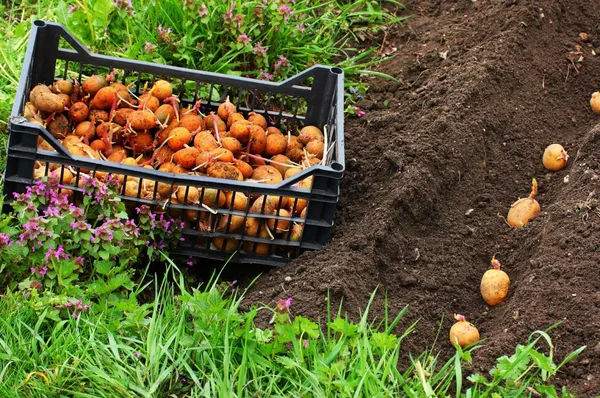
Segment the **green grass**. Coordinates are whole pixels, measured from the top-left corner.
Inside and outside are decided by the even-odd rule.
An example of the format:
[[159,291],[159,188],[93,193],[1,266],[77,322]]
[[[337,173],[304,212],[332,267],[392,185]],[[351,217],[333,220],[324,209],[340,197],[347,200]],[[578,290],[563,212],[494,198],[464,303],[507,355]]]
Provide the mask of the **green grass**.
[[[369,309],[376,296],[375,291],[357,323],[345,319],[339,311],[329,310],[320,326],[301,316],[292,317],[286,312],[259,305],[243,313],[239,308],[243,295],[214,280],[199,289],[185,288],[182,276],[172,264],[172,281],[154,282],[155,296],[153,301],[124,314],[118,328],[110,327],[105,313],[92,312],[77,319],[51,320],[46,317],[47,309],[37,307],[20,293],[10,292],[0,298],[0,397],[168,397],[248,397],[259,396],[292,397],[377,397],[398,396],[421,397],[463,397],[526,396],[535,392],[556,396],[550,379],[565,363],[577,356],[583,348],[573,353],[558,365],[554,364],[550,336],[544,332],[536,332],[526,346],[518,346],[514,355],[500,358],[490,377],[478,374],[465,377],[463,366],[471,361],[472,348],[457,351],[454,357],[442,363],[433,348],[410,359],[411,366],[400,370],[398,364],[403,341],[418,325],[402,323],[407,307],[394,316],[385,313],[384,319],[374,319]],[[273,317],[274,321],[266,330],[255,326],[260,314]],[[543,341],[551,347],[545,355],[537,349]]]
[[[6,124],[21,71],[21,67],[31,25],[36,18],[61,23],[77,38],[95,52],[207,71],[257,77],[271,74],[275,80],[281,80],[297,73],[316,63],[341,66],[351,76],[346,84],[353,86],[360,84],[359,74],[382,74],[369,71],[370,67],[383,61],[374,55],[375,47],[360,49],[353,44],[373,38],[382,29],[402,22],[404,18],[386,11],[377,0],[361,0],[349,3],[341,0],[314,2],[307,0],[296,0],[292,7],[293,11],[287,22],[276,8],[262,9],[262,19],[255,16],[253,10],[266,4],[261,0],[243,2],[236,0],[233,13],[241,15],[240,26],[226,28],[223,17],[229,11],[230,1],[206,0],[208,16],[199,19],[198,13],[201,2],[190,2],[191,6],[185,6],[183,0],[133,0],[133,7],[136,11],[134,16],[128,15],[127,10],[115,6],[113,0],[34,1],[28,0],[18,1],[12,0],[0,8],[5,17],[0,22],[0,31],[5,39],[0,42],[0,130],[6,130]],[[267,50],[263,55],[252,53],[258,42]],[[237,39],[245,33],[252,39],[246,46]],[[159,25],[172,32],[162,37],[158,29]],[[401,8],[400,2],[387,1],[388,7]],[[276,66],[283,56],[288,62]],[[299,23],[306,30],[302,34],[298,27]],[[69,6],[77,6],[75,11],[69,12]]]

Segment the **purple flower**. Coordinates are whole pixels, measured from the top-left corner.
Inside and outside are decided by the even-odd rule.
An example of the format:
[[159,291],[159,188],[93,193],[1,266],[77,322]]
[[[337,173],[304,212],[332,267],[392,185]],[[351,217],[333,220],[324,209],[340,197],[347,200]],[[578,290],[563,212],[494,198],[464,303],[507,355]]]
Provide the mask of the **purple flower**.
[[21,203],[28,202],[31,198],[31,193],[29,188],[28,191],[28,192],[24,194],[19,194],[15,192],[13,192],[13,197],[14,197],[16,202]]
[[146,205],[143,205],[139,207],[136,207],[136,213],[139,214],[148,215],[152,212],[151,211],[150,207]]
[[55,257],[57,260],[60,259],[60,256],[51,246],[46,253],[45,258],[46,263],[48,263],[51,259],[51,257]]
[[75,258],[75,263],[80,266],[82,266],[85,260],[85,258],[83,257],[78,256],[76,257]]
[[29,297],[30,296],[30,292],[25,292],[24,296],[25,294],[25,297]]
[[73,311],[72,316],[74,319],[78,319],[80,315],[78,313],[74,312]]
[[116,8],[120,8],[126,10],[128,15],[132,15],[131,16],[135,15],[135,11],[133,10],[133,6],[131,0],[116,0],[112,3]]
[[144,46],[146,53],[152,53],[157,47],[157,46],[147,41],[146,41]]
[[366,114],[366,112],[362,110],[357,106],[355,106],[354,109],[356,116],[360,118]]
[[78,5],[70,5],[67,10],[68,12],[68,13],[72,14],[80,8],[80,6]]
[[91,226],[91,225],[86,222],[82,220],[78,220],[80,221],[70,223],[71,228],[75,230],[85,231],[92,227]]
[[234,2],[233,1],[230,3],[230,7],[229,10],[225,13],[224,18],[226,20],[231,20],[233,15],[234,6]]
[[207,7],[205,3],[202,3],[200,7],[199,8],[198,14],[200,18],[204,17],[208,15],[208,11]]
[[171,27],[167,29],[162,27],[162,24],[159,24],[157,28],[159,39],[165,42],[166,43],[171,43],[172,39],[171,37],[172,31]]
[[33,275],[36,271],[36,268],[35,267],[31,267],[30,270]]
[[10,234],[0,233],[0,248],[2,248],[10,244]]
[[92,243],[96,243],[98,241],[104,241],[111,242],[113,239],[114,230],[109,230],[107,226],[108,224],[109,223],[104,223],[104,224],[96,228],[93,232],[94,236],[90,238]]
[[306,32],[305,31],[305,29],[304,22],[303,22],[299,24],[296,24],[296,28],[302,33]]
[[141,353],[136,351],[134,354],[136,358],[141,358],[142,356],[142,354]]
[[309,341],[308,340],[304,340],[303,344],[303,348],[306,349],[308,349],[309,345]]
[[236,14],[234,17],[235,20],[237,24],[237,28],[240,29],[242,27],[244,19],[244,16],[241,14]]
[[276,310],[281,313],[288,312],[290,307],[291,307],[292,302],[292,298],[290,296],[289,298],[284,300],[282,299],[280,299],[276,307]]
[[267,50],[268,52],[269,47],[262,47],[261,43],[260,42],[256,42],[253,48],[253,53],[255,54],[264,55],[262,56],[266,55]]
[[45,276],[48,270],[48,268],[49,267],[45,266],[43,267],[39,270],[39,274],[42,276]]
[[283,16],[285,22],[286,21],[287,21],[292,13],[293,13],[291,7],[290,7],[286,4],[281,4],[277,9],[279,13]]
[[71,205],[70,209],[70,213],[74,218],[79,219],[84,218],[85,216],[84,210],[78,207]]
[[287,67],[289,66],[289,62],[287,58],[283,55],[279,55],[279,60],[275,62],[274,67],[274,68],[276,71],[283,67]]
[[247,36],[244,32],[244,34],[240,34],[237,39],[238,43],[242,43],[244,46],[248,45],[251,41],[251,37]]
[[267,72],[263,71],[263,69],[260,69],[260,73],[258,77],[261,80],[272,81],[273,79],[273,75]]
[[60,215],[59,208],[53,206],[49,206],[46,210],[43,211],[44,217],[60,217]]

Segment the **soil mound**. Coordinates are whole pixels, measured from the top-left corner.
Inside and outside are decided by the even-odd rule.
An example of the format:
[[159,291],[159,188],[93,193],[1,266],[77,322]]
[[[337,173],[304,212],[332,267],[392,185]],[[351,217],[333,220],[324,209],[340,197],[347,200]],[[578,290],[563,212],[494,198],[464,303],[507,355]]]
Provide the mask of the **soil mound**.
[[[397,47],[396,57],[380,69],[400,79],[400,85],[377,79],[360,105],[368,111],[366,117],[346,120],[346,171],[332,240],[328,246],[316,252],[307,252],[291,264],[264,274],[248,294],[247,301],[272,303],[281,298],[293,296],[293,313],[315,318],[324,315],[327,292],[354,318],[363,309],[373,289],[381,288],[373,315],[382,315],[384,290],[393,312],[409,305],[409,314],[401,327],[419,319],[417,328],[403,348],[418,353],[432,344],[443,316],[443,339],[438,346],[446,356],[453,351],[445,341],[453,313],[461,313],[478,326],[487,343],[475,355],[476,371],[489,367],[498,355],[509,354],[535,329],[544,329],[560,320],[564,323],[551,333],[559,355],[587,344],[586,352],[559,377],[558,382],[586,397],[600,392],[600,211],[597,205],[600,192],[600,126],[594,127],[600,120],[589,108],[590,94],[600,88],[600,56],[593,55],[600,38],[600,8],[581,0],[472,0],[408,2],[406,12],[412,18],[386,39],[385,47]],[[495,253],[513,282],[506,303],[488,309],[479,294],[479,281]],[[529,194],[532,176],[538,179],[542,214],[523,230],[511,230],[503,219],[513,201]],[[540,163],[545,146],[560,142],[571,155],[567,169],[548,174]],[[589,42],[579,39],[579,32],[588,32]]]

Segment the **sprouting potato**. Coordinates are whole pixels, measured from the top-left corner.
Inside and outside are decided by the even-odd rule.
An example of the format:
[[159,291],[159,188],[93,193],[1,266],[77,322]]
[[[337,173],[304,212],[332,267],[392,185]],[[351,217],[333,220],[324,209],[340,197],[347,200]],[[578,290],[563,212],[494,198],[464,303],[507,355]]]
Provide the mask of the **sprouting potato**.
[[71,121],[75,123],[80,123],[84,121],[88,118],[89,114],[89,108],[85,103],[81,102],[76,102],[70,108],[68,114]]
[[[180,165],[184,168],[189,169],[193,168],[196,164],[196,160],[200,152],[199,150],[194,147],[187,147],[189,148],[184,148],[174,153],[173,158],[174,162]],[[171,149],[167,147],[163,147],[169,150]]]
[[41,91],[35,98],[33,102],[37,109],[43,112],[48,114],[55,113],[61,113],[64,109],[64,105],[59,95],[53,93],[49,91]]
[[538,186],[535,177],[532,181],[532,190],[529,197],[520,199],[513,203],[510,209],[506,220],[509,225],[516,228],[521,228],[527,224],[540,214],[541,208],[535,197],[538,190]]
[[82,83],[82,89],[84,93],[89,94],[93,96],[102,88],[107,86],[106,78],[99,75],[93,75],[88,78]]
[[508,294],[510,284],[510,280],[507,274],[500,269],[501,265],[499,261],[494,256],[491,261],[492,266],[493,268],[486,271],[482,278],[480,286],[481,293],[484,300],[489,306],[494,306],[504,301]]
[[156,117],[152,111],[146,110],[138,110],[127,114],[127,119],[133,129],[137,131],[140,131],[152,129],[157,123]]
[[449,333],[450,337],[450,341],[452,345],[458,344],[461,347],[465,347],[470,345],[480,340],[480,336],[478,331],[476,327],[471,323],[466,321],[465,317],[459,314],[454,316],[457,321],[451,328]]
[[155,82],[151,90],[152,95],[158,99],[158,100],[162,101],[169,97],[173,95],[173,90],[171,85],[167,80],[160,79]]
[[177,127],[170,132],[168,139],[168,146],[175,152],[180,150],[190,143],[192,137],[190,131],[185,128],[181,127]]
[[206,128],[204,120],[201,116],[191,113],[182,117],[179,122],[179,126],[187,128],[190,132],[203,130]]
[[69,135],[70,131],[69,125],[69,121],[65,115],[61,114],[57,114],[47,125],[47,129],[54,137],[58,139],[62,139],[68,135]]
[[227,121],[230,115],[231,115],[237,112],[235,105],[233,104],[229,101],[229,97],[227,97],[225,101],[218,107],[217,114],[223,121]]
[[248,121],[255,125],[259,126],[264,130],[268,129],[267,128],[267,122],[264,116],[261,115],[254,112],[250,112],[248,117]]
[[266,166],[260,166],[255,169],[252,175],[252,180],[268,184],[275,184],[281,182],[283,179],[280,172],[274,167],[265,165]]

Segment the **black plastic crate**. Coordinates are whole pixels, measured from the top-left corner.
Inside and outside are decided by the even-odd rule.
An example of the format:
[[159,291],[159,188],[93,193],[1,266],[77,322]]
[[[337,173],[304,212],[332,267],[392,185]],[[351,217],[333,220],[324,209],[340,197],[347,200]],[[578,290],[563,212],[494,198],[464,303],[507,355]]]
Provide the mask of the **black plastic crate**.
[[[34,181],[34,168],[38,177],[54,170],[62,179],[67,168],[74,175],[73,182],[64,188],[71,190],[74,201],[81,192],[80,183],[83,173],[92,176],[115,175],[126,181],[134,180],[139,186],[137,197],[121,195],[129,209],[145,204],[187,221],[182,235],[185,239],[174,254],[226,261],[236,251],[232,261],[240,263],[259,263],[275,266],[283,264],[306,249],[318,249],[328,242],[333,225],[334,214],[339,195],[339,186],[344,170],[343,101],[343,72],[340,68],[317,65],[281,83],[275,83],[106,56],[91,53],[59,24],[34,21],[9,126],[10,133],[4,191],[7,200],[4,211],[12,199],[12,192],[23,193]],[[271,185],[169,173],[71,155],[44,127],[28,122],[22,115],[31,88],[40,83],[49,84],[58,79],[82,80],[94,73],[106,74],[116,69],[116,81],[133,84],[132,91],[139,94],[145,84],[151,85],[158,78],[170,81],[183,107],[201,100],[200,111],[205,114],[216,109],[227,96],[241,113],[255,112],[264,115],[270,125],[292,130],[307,125],[326,126],[326,154],[324,164],[311,167],[280,183]],[[276,215],[249,213],[250,201],[244,210],[188,203],[187,198],[191,186],[199,190],[200,202],[215,195],[217,200],[228,192],[254,197],[265,194],[277,198]],[[244,217],[244,224],[249,217],[255,217],[261,226],[270,219],[278,220],[273,227],[277,230],[277,223],[296,223],[304,228],[300,241],[291,240],[289,231],[272,237],[248,236],[244,231],[230,232],[230,224],[223,230],[216,232],[217,223],[229,215]],[[279,215],[283,200],[292,200],[295,206],[307,200],[306,219],[292,213],[289,217]],[[185,197],[181,203],[161,199],[158,190],[159,183],[170,185],[171,192],[185,188]],[[310,189],[299,189],[298,182],[310,177],[314,180]],[[41,136],[55,151],[38,149],[38,140]],[[199,227],[199,219],[208,219],[203,228]],[[142,187],[155,187],[149,191]]]

